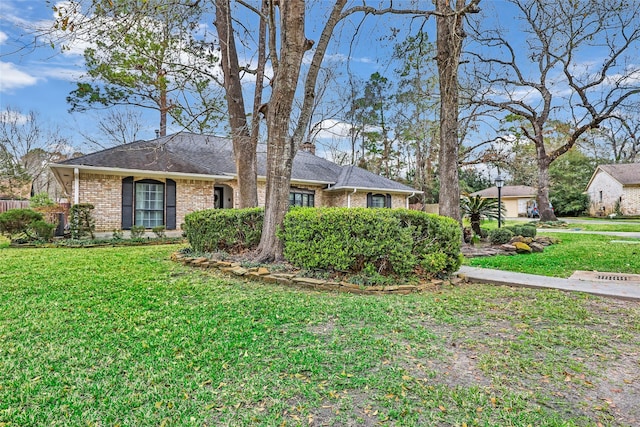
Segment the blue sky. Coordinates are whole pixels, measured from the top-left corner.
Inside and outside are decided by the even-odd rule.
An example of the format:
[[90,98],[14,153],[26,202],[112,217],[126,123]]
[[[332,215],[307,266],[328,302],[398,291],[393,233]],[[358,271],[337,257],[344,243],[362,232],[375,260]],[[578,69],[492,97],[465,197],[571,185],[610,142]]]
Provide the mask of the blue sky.
[[[39,28],[49,28],[53,22],[54,14],[51,3],[41,0],[0,0],[0,112],[9,108],[26,113],[34,110],[46,126],[58,127],[62,133],[68,136],[72,144],[82,149],[83,138],[80,133],[91,133],[100,117],[101,112],[69,113],[66,98],[84,72],[82,53],[84,46],[74,46],[71,50],[60,53],[59,46],[50,47],[46,38],[38,38],[38,48],[30,47],[34,39],[33,30]],[[324,64],[346,75],[347,69],[365,80],[377,70],[390,78],[394,67],[387,63],[392,41],[381,39],[381,35],[389,34],[389,27],[397,27],[404,31],[415,30],[422,21],[395,17],[369,17],[356,36],[352,36],[356,23],[346,23],[337,35],[340,41],[332,44]],[[517,30],[518,22],[511,17],[508,3],[502,0],[483,0],[480,5],[485,13],[501,25],[516,30],[512,33],[515,38],[522,37]],[[146,115],[140,138],[152,139],[158,126],[155,115]],[[308,38],[317,39],[320,24],[310,13],[307,25]],[[346,89],[334,86],[332,96],[337,96]],[[426,29],[433,34],[434,20],[429,19]],[[432,7],[432,0],[419,0],[425,3],[428,8]],[[598,60],[597,55],[593,55],[585,63]],[[559,94],[564,89],[560,83],[557,88]],[[178,131],[178,127],[170,127],[169,132]],[[210,25],[210,21],[202,24]]]
[[[34,40],[33,31],[39,28],[48,28],[53,24],[54,14],[52,5],[44,1],[32,0],[1,0],[0,5],[0,107],[3,112],[9,109],[26,113],[35,110],[41,122],[49,126],[58,127],[62,133],[68,136],[73,145],[82,146],[83,139],[80,132],[90,133],[102,112],[70,113],[66,98],[84,73],[82,53],[84,46],[75,46],[69,51],[60,52],[59,46],[52,47],[46,38],[37,38],[37,48],[30,47]],[[333,46],[327,57],[327,62],[342,68],[347,54],[351,54],[350,70],[365,78],[387,65],[378,58],[385,59],[389,53],[388,43],[368,38],[376,27],[388,25],[392,22],[369,19],[362,32],[355,39],[355,43],[351,44],[351,38],[342,46]],[[157,128],[155,115],[149,115],[148,122],[140,136],[145,139],[153,137]],[[311,37],[320,29],[311,18],[306,28]],[[169,131],[180,130],[176,126]]]

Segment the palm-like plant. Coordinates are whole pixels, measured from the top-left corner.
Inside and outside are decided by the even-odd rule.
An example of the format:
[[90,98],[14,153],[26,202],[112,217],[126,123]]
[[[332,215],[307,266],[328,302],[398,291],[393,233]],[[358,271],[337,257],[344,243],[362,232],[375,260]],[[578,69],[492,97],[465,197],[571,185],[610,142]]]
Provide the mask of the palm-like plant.
[[480,224],[482,216],[491,219],[497,219],[499,215],[499,208],[504,218],[504,206],[499,207],[498,200],[494,198],[484,198],[478,195],[476,196],[471,196],[465,193],[461,199],[461,210],[464,217],[469,217],[474,234],[480,236],[481,234]]

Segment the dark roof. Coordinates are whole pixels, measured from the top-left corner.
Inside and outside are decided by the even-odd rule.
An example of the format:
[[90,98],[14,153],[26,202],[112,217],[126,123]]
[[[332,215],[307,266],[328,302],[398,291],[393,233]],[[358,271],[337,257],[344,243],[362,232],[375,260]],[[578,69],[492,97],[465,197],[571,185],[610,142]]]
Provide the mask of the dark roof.
[[640,184],[640,163],[630,163],[628,164],[615,164],[599,165],[599,168],[611,176],[623,185],[631,185]]
[[[530,197],[535,196],[537,192],[536,188],[530,186],[520,185],[514,186],[506,186],[502,187],[501,192],[501,197]],[[478,195],[482,197],[491,198],[498,198],[498,190],[496,186],[494,186],[489,188],[476,192],[470,194],[470,196],[474,196]]]
[[[80,165],[98,167],[194,174],[201,174],[219,176],[236,176],[236,168],[232,142],[227,138],[181,132],[176,134],[149,141],[139,141],[111,148],[62,162],[62,165]],[[294,159],[291,178],[295,181],[315,181],[328,184],[333,188],[385,189],[389,191],[414,192],[412,188],[354,166],[341,166],[306,151],[298,151]],[[257,160],[258,176],[266,176],[266,146],[259,144]]]

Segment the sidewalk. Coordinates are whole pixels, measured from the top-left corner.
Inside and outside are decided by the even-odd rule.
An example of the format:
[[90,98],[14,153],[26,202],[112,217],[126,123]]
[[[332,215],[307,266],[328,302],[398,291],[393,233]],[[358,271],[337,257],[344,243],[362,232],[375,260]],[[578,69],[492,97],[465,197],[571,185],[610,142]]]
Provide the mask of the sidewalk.
[[622,283],[614,281],[605,281],[570,279],[542,276],[466,266],[461,266],[458,272],[459,277],[475,283],[484,283],[501,285],[527,287],[532,288],[555,289],[588,293],[601,296],[640,301],[640,283]]

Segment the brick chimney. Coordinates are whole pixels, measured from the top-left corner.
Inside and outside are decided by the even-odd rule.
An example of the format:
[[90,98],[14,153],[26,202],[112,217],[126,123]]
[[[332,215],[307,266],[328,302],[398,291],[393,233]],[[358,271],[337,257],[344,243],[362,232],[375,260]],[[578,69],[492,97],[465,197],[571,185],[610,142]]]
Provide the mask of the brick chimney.
[[308,152],[315,155],[315,150],[316,148],[314,143],[308,141],[303,143],[302,143],[300,147],[300,150]]

